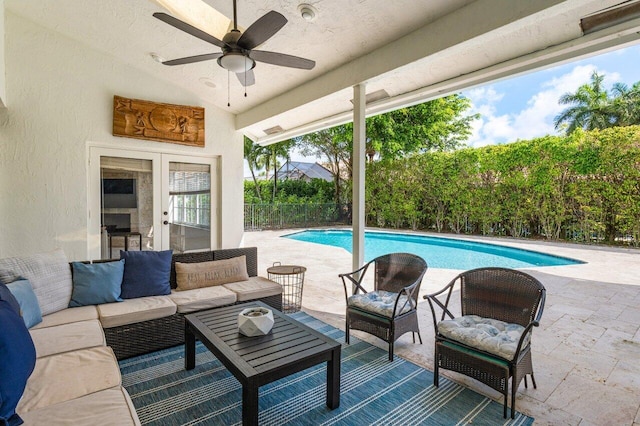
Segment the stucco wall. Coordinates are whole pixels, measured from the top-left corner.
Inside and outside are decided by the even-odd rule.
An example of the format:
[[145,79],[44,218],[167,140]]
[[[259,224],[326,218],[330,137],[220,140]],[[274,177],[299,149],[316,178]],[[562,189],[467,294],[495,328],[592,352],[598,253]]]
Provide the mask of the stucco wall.
[[[91,142],[109,146],[153,151],[170,149],[181,154],[203,153],[221,156],[221,173],[220,234],[222,247],[237,247],[242,240],[243,166],[242,135],[234,130],[233,115],[205,103],[194,94],[174,87],[148,74],[143,73],[102,53],[5,11],[5,48],[7,109],[0,111],[0,257],[16,256],[62,247],[69,259],[87,259],[87,144]],[[201,106],[205,108],[206,144],[205,149],[112,137],[112,107],[114,94],[126,97],[168,103]]]

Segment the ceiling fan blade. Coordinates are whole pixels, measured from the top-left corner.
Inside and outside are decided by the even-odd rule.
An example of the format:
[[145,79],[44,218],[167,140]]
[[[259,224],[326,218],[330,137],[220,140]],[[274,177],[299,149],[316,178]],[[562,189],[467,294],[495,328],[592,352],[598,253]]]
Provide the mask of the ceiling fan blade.
[[170,60],[162,62],[164,65],[168,65],[170,66],[187,64],[199,62],[209,60],[216,59],[222,56],[224,54],[221,52],[215,53],[199,55]]
[[226,43],[203,31],[168,14],[160,12],[157,12],[152,15],[156,18],[170,25],[191,35],[204,41],[212,44],[221,48],[227,47]]
[[280,66],[309,70],[313,69],[315,65],[315,61],[290,55],[280,53],[265,51],[251,51],[249,56],[256,61],[267,63]]
[[255,76],[253,70],[249,70],[244,73],[237,73],[236,75],[241,84],[246,87],[246,86],[250,86],[255,84]]
[[274,11],[271,11],[264,15],[247,28],[236,44],[243,49],[250,50],[263,43],[280,30],[288,21],[282,14]]

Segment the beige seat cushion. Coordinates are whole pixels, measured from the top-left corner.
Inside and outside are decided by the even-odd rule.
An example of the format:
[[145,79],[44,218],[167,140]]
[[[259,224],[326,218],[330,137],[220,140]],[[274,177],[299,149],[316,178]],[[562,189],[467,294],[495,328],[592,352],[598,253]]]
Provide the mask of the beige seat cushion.
[[19,413],[26,425],[67,426],[71,425],[78,426],[118,426],[141,425],[135,410],[127,391],[122,387],[117,387],[98,392],[75,399],[24,413]]
[[74,322],[98,319],[98,312],[96,306],[84,306],[80,307],[69,308],[44,316],[43,317],[43,321],[30,329],[31,330],[50,327]]
[[131,299],[126,299],[122,302],[114,303],[110,303],[98,305],[98,314],[103,328],[110,328],[170,316],[176,313],[177,309],[176,305],[169,296],[151,296]]
[[36,354],[38,358],[70,351],[106,345],[104,333],[100,323],[96,318],[92,320],[76,322],[44,328],[32,329],[30,333],[36,349]]
[[223,285],[226,288],[237,294],[237,299],[239,302],[251,300],[281,294],[283,290],[280,284],[263,277],[255,276],[257,277],[251,277],[246,281],[237,282]]
[[93,348],[67,352],[37,359],[34,371],[27,382],[25,390],[17,408],[17,412],[27,412],[84,396],[89,394],[121,385],[121,377],[119,367],[112,349],[107,346]]
[[237,297],[235,293],[221,286],[210,287],[181,291],[172,291],[170,297],[177,306],[178,313],[187,313],[236,303]]

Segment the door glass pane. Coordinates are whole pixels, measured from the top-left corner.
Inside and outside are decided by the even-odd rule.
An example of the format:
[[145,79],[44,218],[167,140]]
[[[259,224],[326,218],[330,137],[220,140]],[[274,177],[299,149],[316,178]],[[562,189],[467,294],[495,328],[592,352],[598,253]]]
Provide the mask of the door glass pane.
[[153,250],[153,191],[152,160],[112,157],[102,156],[100,162],[101,190],[101,259],[119,258],[119,250]]
[[169,213],[170,235],[170,248],[179,253],[185,252],[211,249],[211,171],[209,165],[177,162],[169,162]]

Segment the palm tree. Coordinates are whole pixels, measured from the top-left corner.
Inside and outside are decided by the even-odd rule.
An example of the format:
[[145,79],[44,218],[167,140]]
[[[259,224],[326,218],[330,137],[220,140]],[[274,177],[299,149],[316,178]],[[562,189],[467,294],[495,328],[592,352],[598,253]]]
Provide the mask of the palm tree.
[[247,137],[244,137],[244,158],[247,160],[254,184],[254,189],[257,197],[262,203],[262,198],[261,193],[255,173],[257,169],[258,171],[262,166],[262,158],[265,153],[265,148],[255,143]]
[[616,118],[611,100],[608,93],[603,85],[604,76],[594,72],[591,76],[591,82],[580,86],[575,93],[566,93],[560,97],[559,102],[565,105],[572,105],[556,116],[554,122],[556,129],[560,128],[564,123],[568,123],[567,134],[571,133],[578,128],[589,130],[599,129],[611,127],[616,125]]
[[273,200],[275,203],[275,199],[277,192],[277,182],[278,178],[277,174],[278,164],[278,158],[282,158],[289,162],[290,155],[289,151],[291,150],[294,145],[294,141],[290,139],[290,140],[285,141],[270,145],[267,149],[268,149],[270,158],[270,162],[273,167],[274,174],[273,175],[274,182],[273,185]]
[[614,84],[612,91],[614,95],[613,106],[616,118],[616,126],[627,126],[640,124],[640,82],[636,82],[631,88],[622,83],[618,83]]

